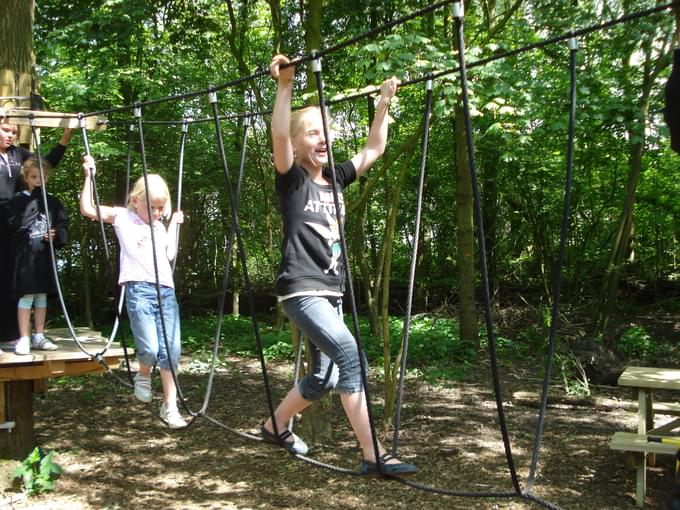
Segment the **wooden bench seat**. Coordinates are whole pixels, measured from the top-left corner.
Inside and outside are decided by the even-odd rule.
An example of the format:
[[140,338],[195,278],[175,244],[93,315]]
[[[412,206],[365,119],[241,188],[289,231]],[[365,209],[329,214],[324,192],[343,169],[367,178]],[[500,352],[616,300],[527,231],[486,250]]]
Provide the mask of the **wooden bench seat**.
[[[618,379],[619,386],[630,387],[633,391],[634,398],[637,402],[637,433],[616,432],[609,443],[610,448],[627,452],[635,458],[636,474],[636,506],[640,508],[644,507],[646,487],[646,468],[648,459],[652,465],[656,453],[675,455],[678,449],[678,445],[653,442],[647,442],[647,436],[672,438],[680,426],[680,404],[673,402],[654,402],[654,392],[660,390],[668,392],[680,390],[680,369],[664,367],[644,367],[628,366]],[[676,418],[656,425],[655,420],[656,415],[674,416]]]
[[[609,445],[611,449],[624,451],[675,455],[679,447],[672,444],[648,441],[647,436],[634,433],[624,432],[616,432],[610,440]],[[680,437],[674,436],[653,436],[656,437],[668,437],[680,441]]]

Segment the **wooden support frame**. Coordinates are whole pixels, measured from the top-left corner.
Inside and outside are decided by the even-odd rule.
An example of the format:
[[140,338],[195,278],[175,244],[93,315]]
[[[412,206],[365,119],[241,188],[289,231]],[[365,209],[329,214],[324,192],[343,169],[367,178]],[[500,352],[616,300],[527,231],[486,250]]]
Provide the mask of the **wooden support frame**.
[[[69,128],[76,129],[80,127],[80,120],[78,115],[70,113],[49,112],[45,111],[25,109],[9,107],[0,107],[0,118],[7,118],[10,123],[23,126],[29,126],[30,122],[29,117],[33,114],[35,126],[39,128]],[[90,130],[101,131],[106,129],[105,119],[94,116],[84,117],[86,128]]]
[[[47,379],[57,377],[101,373],[106,372],[106,367],[99,363],[94,355],[100,353],[105,364],[112,368],[118,366],[126,351],[118,345],[110,345],[104,350],[108,343],[99,333],[85,328],[75,328],[74,332],[85,352],[73,341],[70,330],[65,328],[46,331],[58,347],[56,351],[32,351],[29,355],[19,356],[11,352],[4,352],[0,357],[0,459],[22,460],[35,446],[33,407],[33,393],[38,392],[45,392]],[[133,354],[130,349],[127,354]]]

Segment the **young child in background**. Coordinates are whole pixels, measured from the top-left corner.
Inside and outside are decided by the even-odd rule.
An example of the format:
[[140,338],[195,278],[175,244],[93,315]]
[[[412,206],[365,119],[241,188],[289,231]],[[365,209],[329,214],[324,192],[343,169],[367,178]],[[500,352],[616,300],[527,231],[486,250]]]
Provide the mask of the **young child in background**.
[[[181,350],[179,312],[174,291],[173,275],[170,263],[176,256],[178,224],[183,223],[183,213],[179,210],[172,215],[167,229],[160,220],[171,215],[171,202],[168,186],[160,175],[148,174],[148,181],[151,218],[148,210],[144,177],[139,177],[130,193],[128,208],[104,206],[99,208],[102,221],[113,224],[120,246],[120,271],[118,283],[125,286],[126,307],[136,347],[140,368],[135,377],[134,395],[142,402],[151,402],[151,371],[154,365],[159,365],[163,389],[164,399],[160,409],[160,418],[171,428],[181,428],[187,425],[177,408],[177,391],[170,368],[177,369]],[[97,209],[92,201],[91,178],[96,166],[92,157],[86,155],[83,161],[84,183],[80,199],[80,211],[86,218],[97,219]],[[158,302],[153,248],[154,247],[161,293],[161,307]]]
[[[47,295],[57,293],[57,284],[54,272],[50,244],[50,238],[55,249],[63,248],[68,238],[68,214],[61,202],[54,196],[47,194],[47,211],[45,211],[41,187],[40,167],[37,159],[31,157],[23,164],[21,172],[26,189],[16,194],[9,204],[8,213],[8,221],[12,235],[11,249],[13,256],[12,281],[12,295],[19,298],[17,309],[17,319],[20,336],[14,347],[15,354],[26,355],[30,353],[30,349],[54,350],[58,347],[44,335],[47,305]],[[49,175],[50,165],[44,161],[43,166],[45,184]],[[30,327],[31,311],[33,311],[34,330],[30,338]],[[50,226],[48,231],[48,217]]]

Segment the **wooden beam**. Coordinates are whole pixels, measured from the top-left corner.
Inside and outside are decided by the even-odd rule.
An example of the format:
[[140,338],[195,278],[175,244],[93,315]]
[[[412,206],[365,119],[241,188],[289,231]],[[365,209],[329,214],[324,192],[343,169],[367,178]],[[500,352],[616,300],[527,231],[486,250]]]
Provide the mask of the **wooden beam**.
[[[88,361],[75,361],[64,363],[53,363],[34,365],[12,366],[6,366],[0,367],[0,381],[30,380],[44,378],[80,375],[91,373],[104,372],[107,370],[96,361],[92,360]],[[116,367],[119,363],[119,356],[104,358],[105,363],[111,367]]]
[[[13,108],[0,108],[0,118],[5,117],[13,124],[25,126],[30,126],[29,116],[34,115],[35,126],[39,128],[71,128],[76,129],[80,127],[80,120],[76,114],[41,111]],[[107,129],[103,118],[90,116],[85,118],[86,129],[99,131]]]

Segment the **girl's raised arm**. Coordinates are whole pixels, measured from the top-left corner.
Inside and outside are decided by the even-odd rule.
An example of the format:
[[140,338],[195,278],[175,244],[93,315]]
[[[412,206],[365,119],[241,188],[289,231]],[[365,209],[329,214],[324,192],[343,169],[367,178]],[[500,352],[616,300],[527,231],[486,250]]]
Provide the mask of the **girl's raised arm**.
[[381,94],[375,112],[374,118],[370,129],[366,146],[362,151],[354,156],[351,160],[355,167],[358,177],[371,167],[384,152],[386,147],[388,131],[388,108],[392,98],[395,96],[400,81],[395,76],[384,81],[381,85]]
[[294,161],[294,154],[290,136],[291,105],[293,82],[295,71],[294,65],[282,69],[280,65],[289,63],[289,59],[283,55],[275,55],[270,65],[270,73],[278,83],[271,124],[274,161],[277,172],[283,174],[288,172]]
[[[91,181],[92,175],[96,169],[94,159],[90,156],[85,155],[83,159],[84,183],[80,198],[80,210],[82,215],[86,217],[94,220],[98,218],[97,213],[97,208],[93,202]],[[107,223],[114,223],[116,216],[116,212],[113,207],[105,206],[100,206],[99,210],[103,221]]]

